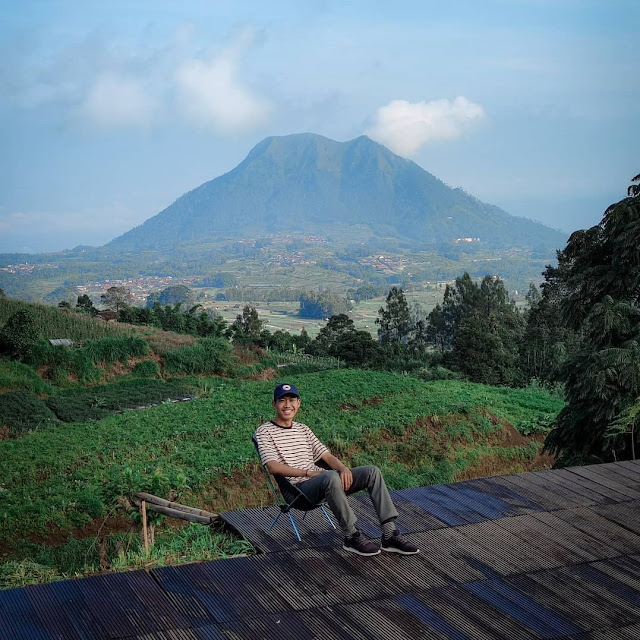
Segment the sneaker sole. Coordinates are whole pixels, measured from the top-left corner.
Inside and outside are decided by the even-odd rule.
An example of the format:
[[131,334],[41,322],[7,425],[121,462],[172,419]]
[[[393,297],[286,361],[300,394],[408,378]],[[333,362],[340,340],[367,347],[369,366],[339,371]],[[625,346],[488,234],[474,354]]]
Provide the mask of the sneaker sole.
[[420,550],[412,551],[403,551],[398,549],[381,547],[381,550],[387,552],[395,553],[403,555],[414,555],[420,553]]
[[381,551],[379,548],[377,551],[368,553],[359,551],[351,547],[346,547],[348,546],[343,545],[343,549],[348,552],[367,557],[369,556],[373,556],[377,555],[381,553]]

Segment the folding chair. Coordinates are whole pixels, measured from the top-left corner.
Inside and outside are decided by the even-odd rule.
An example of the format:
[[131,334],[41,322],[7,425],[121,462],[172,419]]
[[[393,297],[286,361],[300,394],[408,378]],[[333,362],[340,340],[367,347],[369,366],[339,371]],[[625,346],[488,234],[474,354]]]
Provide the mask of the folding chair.
[[[289,482],[285,477],[271,474],[266,465],[260,461],[269,486],[279,509],[279,511],[268,530],[268,534],[272,531],[278,520],[283,513],[287,514],[298,541],[302,540],[290,510],[296,509],[304,512],[303,521],[309,511],[320,508],[328,521],[335,530],[336,526],[326,509],[324,502],[318,503],[311,503],[299,488]],[[260,460],[258,444],[254,434],[252,440]],[[276,483],[280,492],[276,491]]]

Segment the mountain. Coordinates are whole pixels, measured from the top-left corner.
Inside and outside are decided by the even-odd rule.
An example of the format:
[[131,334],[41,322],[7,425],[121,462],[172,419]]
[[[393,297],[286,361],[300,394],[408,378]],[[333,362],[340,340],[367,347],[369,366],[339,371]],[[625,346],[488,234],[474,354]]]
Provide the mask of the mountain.
[[404,239],[426,248],[451,244],[455,238],[479,238],[483,246],[499,248],[520,247],[562,247],[567,239],[564,234],[527,219],[513,217],[498,207],[482,202],[460,189],[452,189],[413,162],[394,154],[383,146],[364,136],[343,143],[313,134],[297,134],[267,138],[255,146],[244,160],[233,170],[186,193],[165,209],[139,226],[111,241],[106,247],[115,250],[141,250],[204,243],[231,237],[246,237],[285,232],[323,233],[334,236],[337,231],[353,229],[365,234]]

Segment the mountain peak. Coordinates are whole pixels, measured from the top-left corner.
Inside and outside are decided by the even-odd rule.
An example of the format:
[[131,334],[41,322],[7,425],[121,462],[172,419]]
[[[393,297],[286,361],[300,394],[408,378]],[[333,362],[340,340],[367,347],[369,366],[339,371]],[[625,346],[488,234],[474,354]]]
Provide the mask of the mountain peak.
[[282,230],[330,234],[337,226],[367,228],[371,234],[396,237],[434,247],[452,242],[459,237],[479,237],[488,247],[537,245],[542,246],[561,246],[565,239],[562,234],[534,222],[512,217],[497,207],[483,203],[461,190],[453,190],[413,162],[399,156],[364,135],[342,143],[314,133],[299,133],[266,138],[253,147],[245,159],[231,171],[183,195],[170,206],[143,224],[111,242],[110,247],[136,249],[167,246],[183,243],[205,242],[224,237],[254,237]]

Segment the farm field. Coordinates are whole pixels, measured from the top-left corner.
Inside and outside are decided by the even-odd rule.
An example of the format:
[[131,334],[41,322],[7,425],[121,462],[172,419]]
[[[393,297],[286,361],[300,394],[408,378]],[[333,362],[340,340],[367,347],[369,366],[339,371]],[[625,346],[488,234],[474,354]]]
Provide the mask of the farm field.
[[[244,304],[254,304],[261,320],[265,321],[265,326],[269,331],[283,330],[297,335],[304,328],[312,338],[316,336],[322,327],[326,324],[325,320],[318,320],[298,317],[299,302],[280,302],[206,302],[203,306],[214,310],[222,316],[227,322],[232,323],[237,316],[241,314]],[[386,296],[381,296],[369,300],[354,302],[348,315],[353,320],[356,329],[369,331],[373,336],[377,336],[377,326],[375,321],[378,316],[378,311],[385,303]],[[416,290],[406,292],[405,296],[410,306],[419,305],[422,314],[426,316],[437,304],[442,302],[445,288],[429,289],[416,288]]]
[[[152,556],[143,556],[135,525],[123,508],[128,496],[140,491],[176,496],[180,502],[215,512],[270,503],[249,437],[256,427],[271,416],[270,396],[275,380],[268,380],[200,378],[198,398],[178,404],[167,403],[141,410],[129,411],[90,422],[58,422],[0,443],[0,498],[4,507],[0,523],[0,588],[58,579],[103,570],[115,570],[250,552],[246,544],[223,532],[196,525],[186,527],[167,521],[159,524]],[[541,390],[514,390],[449,380],[428,382],[398,374],[347,369],[298,374],[293,379],[304,395],[300,420],[308,423],[335,453],[351,465],[379,463],[391,489],[455,481],[471,477],[549,467],[552,461],[539,453],[543,433],[564,403]],[[287,376],[283,368],[276,379]]]

